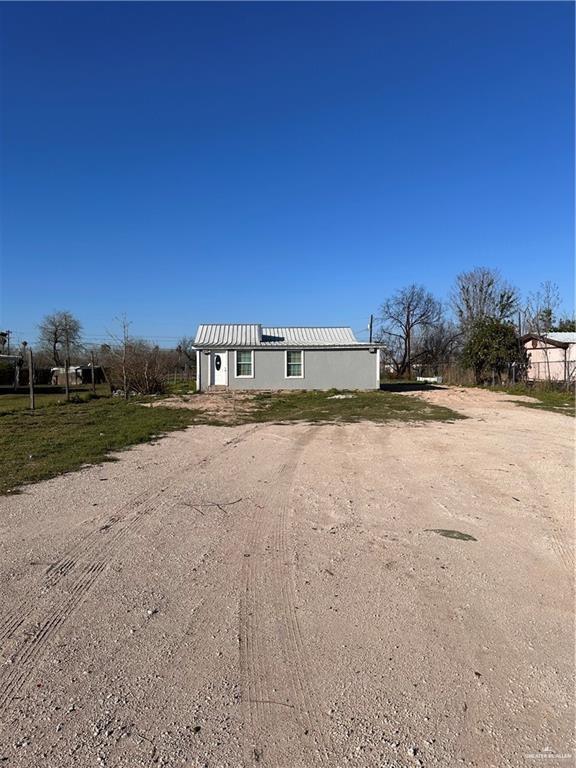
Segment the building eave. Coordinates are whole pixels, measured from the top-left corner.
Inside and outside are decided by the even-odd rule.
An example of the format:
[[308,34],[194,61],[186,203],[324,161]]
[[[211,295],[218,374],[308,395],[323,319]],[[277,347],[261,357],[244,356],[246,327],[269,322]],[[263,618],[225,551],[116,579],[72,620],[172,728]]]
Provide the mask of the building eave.
[[219,349],[224,350],[260,350],[264,351],[269,350],[284,350],[288,349],[307,350],[343,350],[380,349],[385,347],[381,344],[360,343],[352,345],[325,345],[264,343],[255,345],[213,344],[200,345],[196,343],[193,347],[194,350],[202,351]]
[[524,344],[528,341],[532,340],[536,340],[550,346],[564,349],[568,349],[570,346],[570,342],[562,342],[548,337],[544,335],[530,333],[522,336],[520,340]]

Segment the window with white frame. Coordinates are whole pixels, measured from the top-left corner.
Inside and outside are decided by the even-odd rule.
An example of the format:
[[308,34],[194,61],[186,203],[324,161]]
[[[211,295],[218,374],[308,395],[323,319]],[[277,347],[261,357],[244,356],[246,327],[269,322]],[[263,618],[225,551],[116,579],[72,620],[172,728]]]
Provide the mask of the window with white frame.
[[236,350],[236,378],[253,378],[253,370],[254,366],[253,355],[253,351],[247,350]]
[[304,369],[303,350],[286,350],[286,378],[304,378]]

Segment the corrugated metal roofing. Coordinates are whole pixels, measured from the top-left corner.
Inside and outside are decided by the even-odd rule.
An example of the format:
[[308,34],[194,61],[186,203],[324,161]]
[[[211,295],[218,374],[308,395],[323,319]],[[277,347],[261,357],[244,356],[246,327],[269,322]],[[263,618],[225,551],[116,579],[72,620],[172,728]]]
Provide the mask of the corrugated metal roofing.
[[358,343],[351,329],[346,327],[271,327],[262,329],[262,345],[267,346],[279,344],[293,346],[323,346],[354,345]]
[[262,330],[260,324],[211,324],[209,325],[199,325],[194,344],[197,346],[259,346]]
[[545,335],[549,338],[556,341],[566,343],[576,343],[576,332],[552,332]]
[[354,346],[360,344],[355,337],[351,329],[347,327],[263,327],[258,324],[243,324],[239,325],[221,324],[199,325],[194,344],[198,347],[276,347],[294,346],[303,347],[309,346],[320,347]]

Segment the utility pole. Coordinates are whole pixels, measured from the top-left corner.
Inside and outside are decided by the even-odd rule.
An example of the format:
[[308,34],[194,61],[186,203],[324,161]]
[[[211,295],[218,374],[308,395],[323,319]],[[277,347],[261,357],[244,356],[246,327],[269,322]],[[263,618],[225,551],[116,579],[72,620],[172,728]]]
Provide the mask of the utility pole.
[[68,323],[68,319],[66,319],[66,323],[64,327],[65,335],[66,352],[65,359],[65,384],[66,400],[70,401],[69,380],[70,352],[69,333]]
[[373,334],[373,314],[370,315],[369,328],[369,343],[372,344]]
[[31,411],[35,409],[34,376],[34,371],[33,354],[32,350],[30,346],[27,346],[27,351],[29,374],[29,385],[30,407]]
[[[522,359],[522,343],[521,339],[522,335],[521,310],[519,310],[518,313],[518,363],[520,366]],[[514,384],[517,384],[517,379],[515,369],[514,372]],[[527,377],[527,370],[524,375]]]
[[69,381],[69,359],[66,355],[65,362],[65,388],[66,400],[68,401],[70,400]]

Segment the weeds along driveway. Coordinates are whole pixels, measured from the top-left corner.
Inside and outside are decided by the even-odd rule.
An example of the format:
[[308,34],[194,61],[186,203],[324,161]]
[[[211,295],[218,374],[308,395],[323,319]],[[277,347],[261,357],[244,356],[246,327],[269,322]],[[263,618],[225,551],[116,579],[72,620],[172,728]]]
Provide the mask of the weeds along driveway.
[[[198,426],[121,454],[120,460],[24,488],[24,494],[1,499],[0,756],[11,766],[266,765],[281,768],[327,766],[527,766],[546,747],[560,755],[569,752],[573,734],[572,539],[572,421],[564,415],[528,411],[495,396],[491,401],[466,400],[465,391],[451,405],[471,417],[454,423],[392,424]],[[436,531],[455,531],[473,538],[444,536]]]

